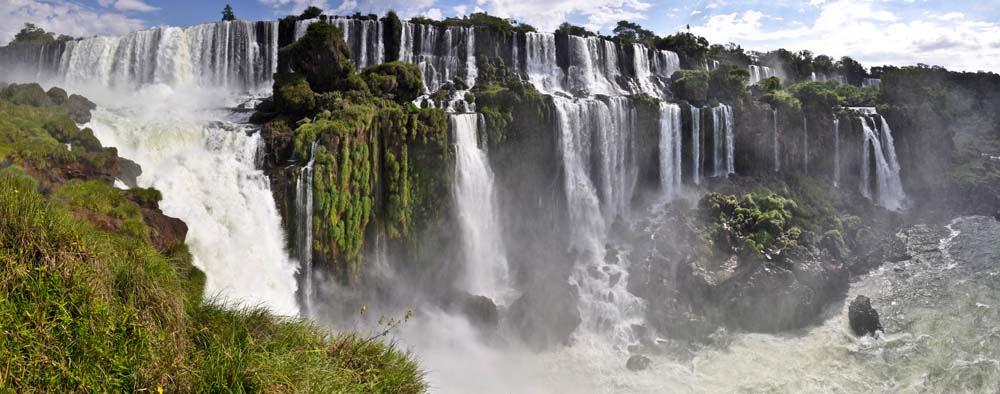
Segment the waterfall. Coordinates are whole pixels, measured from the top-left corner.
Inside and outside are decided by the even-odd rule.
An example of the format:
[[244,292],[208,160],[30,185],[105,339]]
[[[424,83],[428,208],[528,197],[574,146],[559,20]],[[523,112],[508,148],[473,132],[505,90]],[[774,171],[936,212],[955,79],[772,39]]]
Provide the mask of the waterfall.
[[272,75],[276,67],[277,35],[277,22],[233,21],[199,25],[186,28],[166,27],[133,32],[119,37],[96,37],[66,42],[59,64],[56,82],[68,86],[92,85],[126,89],[132,89],[151,84],[163,84],[175,87],[184,85],[218,87],[239,91],[248,91],[270,88]]
[[477,73],[475,62],[475,28],[458,26],[444,27],[406,22],[402,22],[402,28],[399,57],[401,61],[417,64],[420,68],[425,85],[425,93],[433,93],[456,78],[460,78],[470,86],[474,84]]
[[556,50],[555,35],[550,33],[536,33],[530,32],[525,34],[525,41],[526,71],[528,80],[542,93],[566,92],[563,82],[565,76],[562,70],[558,65],[556,59]]
[[[861,193],[866,197],[874,200],[876,204],[890,210],[899,210],[904,208],[906,198],[899,175],[899,168],[895,158],[895,152],[891,135],[891,131],[884,119],[880,115],[872,115],[872,119],[867,116],[860,117],[864,135],[862,159],[862,176]],[[873,152],[876,166],[874,170],[877,190],[873,193],[871,189],[870,174],[872,170],[869,161]],[[875,130],[877,126],[873,116],[877,116],[883,123],[883,129],[879,131]],[[868,121],[873,120],[870,126]]]
[[752,86],[758,84],[762,80],[774,76],[773,70],[769,67],[765,66],[753,65],[749,65],[748,69],[750,76],[749,75],[748,85]]
[[102,105],[94,112],[92,121],[87,124],[104,145],[116,147],[121,156],[130,158],[142,166],[143,171],[138,180],[139,187],[156,187],[164,196],[159,206],[165,214],[184,220],[189,229],[186,240],[193,257],[193,264],[206,274],[205,297],[220,297],[222,302],[265,306],[278,314],[295,315],[299,310],[296,294],[296,264],[287,254],[281,220],[272,195],[268,178],[258,167],[263,142],[261,136],[248,126],[211,120],[224,118],[223,114],[198,112],[197,108],[205,108],[209,103],[186,104],[191,98],[167,96],[157,89],[154,97],[130,98],[137,105],[111,108]]
[[702,149],[701,120],[701,113],[700,108],[691,105],[691,119],[692,117],[691,127],[692,153],[691,151],[692,161],[692,179],[694,184],[700,185],[702,172],[701,167],[702,162],[701,153]]
[[835,114],[833,119],[835,143],[834,145],[835,149],[834,156],[834,181],[833,183],[834,187],[839,187],[840,181],[840,134],[839,119]]
[[314,282],[312,246],[313,242],[313,167],[315,159],[315,149],[318,143],[314,141],[310,150],[310,158],[306,165],[302,168],[296,181],[295,214],[297,228],[296,235],[297,254],[300,261],[300,271],[303,276],[303,287],[300,291],[303,307],[303,314],[308,317],[315,316],[313,300],[314,293],[313,286]]
[[494,189],[494,177],[485,151],[479,147],[477,123],[479,119],[477,114],[452,114],[450,119],[455,138],[456,158],[454,193],[456,214],[461,231],[460,236],[464,261],[466,290],[473,294],[485,295],[500,303],[510,291],[508,268]]
[[779,121],[779,110],[776,108],[772,110],[773,127],[772,140],[773,155],[774,171],[779,172],[781,167],[780,154]]
[[682,128],[680,108],[677,104],[660,103],[660,122],[659,147],[660,181],[663,194],[667,200],[671,200],[681,193],[681,128]]
[[713,122],[713,176],[721,176],[735,173],[734,164],[734,149],[733,120],[732,110],[730,106],[721,103],[719,106],[712,108]]
[[808,174],[809,170],[809,139],[807,119],[804,113],[802,118],[803,124],[803,161],[804,173]]
[[622,97],[607,98],[607,102],[595,99],[581,99],[573,100],[557,96],[554,100],[559,122],[559,148],[564,170],[565,193],[569,211],[571,248],[578,252],[570,280],[579,290],[579,305],[585,329],[608,334],[616,343],[624,345],[632,341],[631,325],[642,322],[643,301],[627,291],[628,262],[622,259],[615,264],[607,264],[603,258],[606,254],[607,231],[611,221],[627,216],[628,203],[631,199],[637,176],[636,164],[631,157],[635,124],[634,112],[626,106],[627,99]]

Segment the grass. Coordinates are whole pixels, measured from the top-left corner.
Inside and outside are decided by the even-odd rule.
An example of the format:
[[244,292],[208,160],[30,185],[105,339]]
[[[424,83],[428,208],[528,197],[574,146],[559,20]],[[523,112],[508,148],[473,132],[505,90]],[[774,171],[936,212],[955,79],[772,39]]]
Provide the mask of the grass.
[[[353,334],[335,334],[298,319],[277,317],[260,308],[226,309],[203,299],[204,275],[193,266],[185,244],[162,254],[149,239],[153,231],[144,221],[142,210],[134,201],[153,202],[161,197],[155,190],[123,191],[97,180],[75,180],[54,184],[30,177],[42,168],[22,169],[34,164],[22,149],[38,141],[68,161],[79,159],[30,119],[0,116],[0,144],[7,152],[0,164],[0,392],[107,392],[111,391],[216,392],[287,392],[410,393],[426,391],[423,375],[409,355],[375,338],[363,338]],[[17,116],[51,116],[44,107],[18,106]],[[0,98],[0,112],[10,105]],[[49,161],[51,167],[66,163]]]

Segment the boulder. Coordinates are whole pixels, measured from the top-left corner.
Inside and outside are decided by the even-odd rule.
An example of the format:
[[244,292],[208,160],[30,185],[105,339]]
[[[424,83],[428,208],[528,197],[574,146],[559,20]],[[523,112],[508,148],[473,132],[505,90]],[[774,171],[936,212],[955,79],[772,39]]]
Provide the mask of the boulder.
[[632,355],[627,361],[626,366],[629,370],[634,371],[639,371],[647,369],[651,365],[651,360],[647,357],[640,355]]
[[566,343],[572,333],[582,321],[577,306],[577,289],[564,281],[537,281],[534,285],[528,287],[522,296],[512,303],[509,310],[508,320],[513,330],[517,332],[524,343],[538,350],[544,349],[554,345]]
[[134,188],[138,187],[137,183],[137,179],[142,173],[141,166],[133,161],[120,157],[118,159],[118,177],[124,184],[130,188]]
[[499,317],[497,307],[493,301],[489,298],[484,296],[467,294],[462,294],[458,307],[459,309],[473,325],[485,330],[496,330],[499,322]]
[[859,336],[870,335],[874,335],[878,331],[883,331],[880,321],[878,313],[871,305],[871,301],[867,296],[859,295],[849,304],[849,323],[851,328],[855,335]]

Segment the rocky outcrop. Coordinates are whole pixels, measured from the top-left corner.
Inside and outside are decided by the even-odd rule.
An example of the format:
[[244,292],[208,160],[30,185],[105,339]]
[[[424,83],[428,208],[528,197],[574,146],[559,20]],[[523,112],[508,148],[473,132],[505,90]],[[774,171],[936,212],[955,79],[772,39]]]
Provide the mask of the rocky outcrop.
[[564,281],[546,282],[538,281],[526,289],[523,295],[512,303],[508,311],[507,322],[518,334],[518,338],[533,348],[540,350],[556,345],[567,343],[572,333],[582,321],[577,306],[578,293],[576,289]]
[[879,331],[883,331],[878,312],[871,306],[871,301],[867,296],[859,295],[850,303],[848,316],[850,327],[853,333],[858,336],[871,335],[875,335]]
[[639,371],[647,369],[651,365],[651,360],[647,357],[640,355],[633,355],[626,361],[626,368],[632,371]]

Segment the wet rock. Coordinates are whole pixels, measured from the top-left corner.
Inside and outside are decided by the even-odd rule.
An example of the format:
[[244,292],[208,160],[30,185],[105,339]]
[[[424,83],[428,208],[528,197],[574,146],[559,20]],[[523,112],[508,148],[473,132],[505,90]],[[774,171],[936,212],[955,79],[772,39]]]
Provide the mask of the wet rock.
[[1000,221],[1000,210],[997,210],[994,214],[993,216],[996,221]]
[[509,309],[508,322],[526,344],[538,350],[544,349],[554,345],[566,343],[572,333],[580,323],[581,319],[577,304],[577,289],[564,281],[553,281],[537,280],[534,284],[528,287],[522,296],[512,303]]
[[651,360],[647,357],[640,355],[632,355],[627,361],[626,366],[629,370],[634,371],[639,371],[647,369],[651,365]]
[[849,323],[851,328],[855,335],[859,336],[870,335],[874,335],[878,331],[884,330],[880,323],[878,312],[871,306],[871,302],[869,298],[859,294],[849,305]]
[[460,310],[469,320],[475,326],[485,329],[494,330],[498,327],[499,317],[497,308],[495,304],[490,298],[483,296],[466,294],[461,302]]
[[134,188],[138,187],[137,182],[137,178],[141,175],[142,171],[140,165],[139,165],[133,161],[119,157],[118,160],[118,177],[124,184],[130,188]]
[[609,278],[609,285],[610,287],[614,287],[620,281],[622,274],[621,272],[615,272],[617,273],[612,273]]

